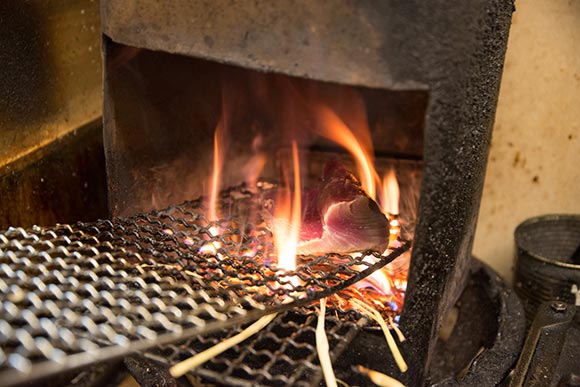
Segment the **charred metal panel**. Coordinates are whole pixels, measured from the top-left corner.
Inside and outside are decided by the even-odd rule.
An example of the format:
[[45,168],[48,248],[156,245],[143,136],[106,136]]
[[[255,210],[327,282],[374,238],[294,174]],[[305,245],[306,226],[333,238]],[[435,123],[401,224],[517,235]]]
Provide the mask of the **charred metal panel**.
[[[424,364],[428,367],[440,325],[464,285],[470,258],[481,196],[507,41],[513,8],[513,1],[472,1],[453,7],[448,4],[428,10],[434,3],[425,3],[420,18],[427,24],[426,29],[431,32],[423,42],[423,69],[429,73],[431,96],[425,133],[425,147],[424,166],[418,218],[402,323],[409,337],[406,350],[413,364]],[[407,381],[410,385],[421,385],[423,378],[413,372]]]

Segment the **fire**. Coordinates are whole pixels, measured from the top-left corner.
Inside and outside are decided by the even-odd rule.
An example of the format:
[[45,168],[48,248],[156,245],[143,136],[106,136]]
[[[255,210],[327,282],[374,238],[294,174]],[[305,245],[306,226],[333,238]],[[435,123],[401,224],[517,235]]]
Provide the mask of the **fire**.
[[382,181],[381,202],[382,207],[385,214],[399,215],[399,206],[400,194],[398,182],[395,173],[394,168],[390,168],[386,175],[384,176]]
[[[377,305],[382,309],[387,308],[395,312],[399,311],[402,307],[403,303],[403,296],[406,289],[406,279],[407,275],[406,268],[402,270],[391,270],[390,265],[380,270],[375,272],[366,279],[357,284],[357,288],[367,297],[372,292],[370,296]],[[381,190],[379,194],[383,212],[389,218],[389,244],[383,255],[389,254],[392,250],[400,245],[399,239],[401,231],[399,220],[399,210],[400,190],[394,169],[392,167],[385,175],[382,181]]]
[[381,197],[381,203],[383,211],[389,219],[390,232],[389,247],[396,247],[397,241],[400,235],[401,229],[400,224],[398,219],[399,215],[399,210],[400,192],[398,183],[394,169],[390,168],[386,175],[383,178]]
[[[390,168],[383,178],[381,197],[382,210],[389,219],[389,245],[385,254],[400,245],[401,227],[399,220],[400,212],[400,189],[394,168]],[[406,259],[404,259],[403,263],[399,263],[397,268],[392,267],[396,265],[390,265],[382,269],[377,275],[382,275],[389,284],[389,294],[393,296],[389,306],[394,311],[398,311],[402,309],[405,290],[406,292],[408,261],[409,256],[405,255]]]
[[224,136],[224,129],[223,120],[221,120],[216,128],[214,136],[213,163],[210,183],[208,213],[209,220],[218,220],[217,207],[217,201],[220,189],[221,177],[224,159],[224,153],[222,149],[222,139]]
[[356,163],[360,181],[363,188],[371,198],[376,198],[376,178],[377,174],[373,166],[372,149],[366,149],[357,139],[353,132],[335,112],[324,105],[320,105],[318,113],[321,124],[319,130],[321,135],[342,146],[354,157]]
[[[217,222],[220,218],[219,197],[221,187],[230,176],[228,146],[240,145],[236,138],[227,138],[238,131],[239,116],[248,122],[253,119],[250,114],[238,114],[239,110],[258,111],[266,105],[270,107],[249,138],[251,143],[243,143],[247,148],[247,155],[235,168],[250,187],[255,187],[268,162],[281,162],[283,185],[279,187],[269,228],[272,233],[278,269],[293,271],[296,267],[296,254],[300,239],[302,208],[301,197],[304,184],[301,180],[301,168],[297,143],[307,144],[313,133],[337,144],[348,152],[354,161],[358,178],[367,194],[381,204],[382,211],[389,220],[389,245],[384,254],[388,254],[400,244],[400,193],[395,171],[392,167],[381,179],[374,165],[374,152],[364,102],[356,92],[338,93],[310,89],[303,84],[274,76],[260,75],[257,83],[233,92],[229,88],[230,83],[224,83],[222,116],[215,130],[212,171],[208,183],[208,242],[200,249],[201,253],[214,255],[219,258],[222,245],[218,238],[221,232]],[[375,273],[352,289],[350,297],[369,300],[382,310],[398,312],[402,306],[406,280],[406,270],[395,270],[386,268]],[[280,149],[284,149],[291,145],[291,157],[274,159]],[[274,142],[269,131],[276,129],[281,132]],[[290,278],[288,282],[295,284],[296,278]]]
[[[398,218],[399,212],[400,190],[394,169],[390,168],[383,178],[378,194],[376,182],[380,181],[373,162],[373,150],[370,144],[365,145],[357,139],[353,130],[346,125],[336,112],[320,103],[317,113],[321,124],[318,130],[321,135],[342,146],[352,155],[356,163],[358,176],[362,186],[371,198],[379,199],[383,212],[389,218],[389,245],[384,254],[389,254],[392,249],[398,246],[401,229]],[[403,301],[402,297],[406,286],[406,272],[392,273],[387,267],[374,273],[365,280],[356,285],[359,289],[370,288],[377,292],[373,296],[380,305],[387,306],[393,310],[399,310],[402,306]],[[368,137],[368,126],[363,125],[362,129]]]
[[294,270],[296,266],[296,250],[299,238],[301,219],[301,192],[300,169],[297,145],[295,139],[292,143],[293,190],[291,194],[291,184],[287,183],[285,189],[280,194],[276,204],[274,228],[274,241],[278,258],[278,267],[287,270]]
[[[208,213],[208,218],[209,222],[218,220],[219,217],[217,209],[218,198],[221,184],[221,176],[223,167],[224,157],[223,140],[225,136],[224,131],[224,121],[222,117],[216,128],[214,135],[213,158],[212,172],[209,184]],[[222,245],[216,241],[211,241],[200,248],[200,253],[205,254],[211,254],[216,255],[218,250]],[[212,238],[220,234],[217,226],[211,226],[209,229],[209,237]]]
[[385,295],[391,294],[391,285],[388,277],[384,270],[378,270],[370,275],[366,280],[362,281],[358,287],[364,287],[370,285],[381,293]]

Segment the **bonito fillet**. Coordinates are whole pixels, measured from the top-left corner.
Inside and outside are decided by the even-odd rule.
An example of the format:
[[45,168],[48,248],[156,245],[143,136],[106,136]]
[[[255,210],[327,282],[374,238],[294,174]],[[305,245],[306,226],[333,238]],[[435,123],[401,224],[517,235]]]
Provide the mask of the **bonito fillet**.
[[382,252],[386,249],[389,241],[389,222],[375,201],[370,198],[362,188],[358,180],[337,161],[333,159],[327,163],[319,186],[303,195],[302,225],[300,235],[300,241],[297,248],[297,253],[301,255],[335,253],[350,253],[360,251],[371,250]]

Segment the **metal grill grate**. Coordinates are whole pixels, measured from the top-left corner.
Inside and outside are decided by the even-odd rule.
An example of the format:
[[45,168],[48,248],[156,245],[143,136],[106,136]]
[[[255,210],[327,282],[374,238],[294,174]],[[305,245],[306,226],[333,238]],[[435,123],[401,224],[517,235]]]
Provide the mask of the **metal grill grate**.
[[[239,187],[223,193],[219,204],[226,220],[210,223],[203,215],[206,211],[200,199],[145,215],[73,225],[58,225],[51,228],[11,229],[0,235],[0,385],[15,384],[144,349],[214,332],[258,318],[263,315],[307,304],[349,286],[390,262],[408,248],[408,243],[385,257],[371,252],[356,257],[331,254],[319,257],[305,257],[306,261],[293,272],[283,272],[271,266],[274,253],[271,234],[260,215],[268,196],[264,191],[253,193]],[[290,282],[289,276],[296,276],[300,281]]]
[[[314,307],[303,307],[284,312],[276,317],[272,322],[256,335],[237,345],[193,371],[193,374],[201,378],[204,384],[216,383],[220,385],[247,387],[260,386],[291,386],[304,387],[318,385],[322,377],[315,342],[315,332],[318,315]],[[366,324],[366,319],[352,311],[346,313],[330,308],[326,315],[325,330],[329,341],[332,359],[336,359],[351,341],[362,326]],[[224,339],[240,332],[243,327],[238,326],[231,330],[213,333],[207,336],[186,341],[177,345],[170,345],[151,351],[148,356],[155,360],[169,364],[174,364],[219,343]]]

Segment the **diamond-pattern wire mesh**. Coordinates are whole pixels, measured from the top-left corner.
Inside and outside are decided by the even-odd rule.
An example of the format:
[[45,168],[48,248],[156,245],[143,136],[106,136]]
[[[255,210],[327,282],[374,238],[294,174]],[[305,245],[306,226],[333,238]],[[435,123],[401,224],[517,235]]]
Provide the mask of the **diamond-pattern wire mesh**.
[[358,281],[393,260],[407,249],[407,244],[385,257],[370,251],[365,258],[331,254],[319,257],[305,257],[305,262],[292,273],[282,272],[271,266],[275,259],[271,233],[262,219],[268,196],[264,191],[253,193],[239,187],[222,193],[220,204],[225,220],[210,222],[203,216],[206,212],[201,199],[145,215],[72,225],[58,225],[52,228],[10,229],[0,236],[0,385],[14,384],[114,357],[195,336],[204,335],[278,311],[305,304],[329,295]]
[[[291,309],[280,314],[258,334],[233,347],[194,370],[192,374],[201,379],[201,384],[208,385],[251,387],[268,386],[294,386],[298,387],[317,386],[321,380],[322,374],[319,364],[316,346],[315,333],[319,310],[314,306]],[[331,358],[335,360],[352,340],[358,332],[368,321],[354,311],[344,312],[330,307],[325,316],[325,331],[328,338]],[[149,352],[148,356],[158,361],[171,365],[190,357],[217,344],[223,340],[240,332],[244,326],[237,326],[232,329],[189,340],[178,344],[167,345]]]

